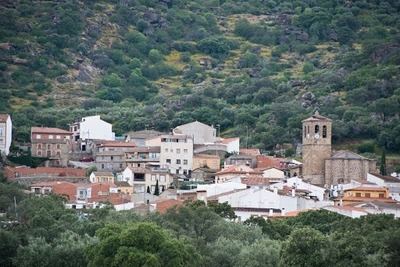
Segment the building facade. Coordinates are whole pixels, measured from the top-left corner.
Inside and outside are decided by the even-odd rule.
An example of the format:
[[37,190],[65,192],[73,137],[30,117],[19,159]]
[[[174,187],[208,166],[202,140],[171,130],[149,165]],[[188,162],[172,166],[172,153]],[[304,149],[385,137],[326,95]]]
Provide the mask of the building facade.
[[[85,141],[86,139],[97,140],[115,140],[115,134],[112,130],[112,124],[105,121],[100,118],[100,115],[84,117],[81,120],[70,125],[70,130],[73,134],[73,139],[76,141],[80,140]],[[82,150],[85,151],[85,145],[83,142],[82,146]]]
[[376,172],[376,160],[369,159],[361,156],[355,153],[348,151],[338,151],[330,158],[325,160],[325,184],[330,185],[349,183],[353,180],[358,181],[365,181],[369,172]]
[[184,135],[161,135],[160,158],[160,162],[161,166],[165,166],[169,169],[170,173],[177,174],[190,175],[192,170],[193,162],[193,140],[190,136]]
[[127,167],[122,174],[122,179],[130,184],[133,188],[135,193],[145,193],[149,191],[152,194],[154,194],[157,181],[158,181],[160,193],[167,189],[173,181],[173,177],[168,171],[168,169],[144,168]]
[[186,135],[192,137],[193,141],[193,144],[203,144],[212,143],[216,142],[217,138],[216,133],[216,129],[213,127],[197,121],[196,121],[194,122],[193,122],[181,125],[173,129],[173,133],[176,134],[181,134]]
[[94,154],[95,158],[95,163],[98,170],[105,171],[110,171],[115,172],[124,170],[126,166],[125,157],[125,153],[130,152],[136,147],[135,144],[126,142],[105,142],[97,146],[97,150]]
[[208,168],[214,170],[220,170],[220,157],[216,155],[200,154],[195,154],[193,157],[193,163],[192,170],[199,168]]
[[57,128],[37,127],[31,127],[31,155],[34,157],[46,158],[48,159],[46,163],[47,166],[59,166],[66,167],[68,164],[69,157],[71,150],[71,143],[72,133],[68,131]]
[[12,140],[12,123],[11,118],[9,114],[0,114],[0,154],[4,154],[7,156],[9,153]]
[[332,120],[320,115],[317,110],[314,115],[309,118],[302,121],[303,126],[302,129],[302,140],[303,174],[304,178],[314,184],[324,185],[325,181],[324,177],[325,173],[325,160],[331,157],[332,122]]

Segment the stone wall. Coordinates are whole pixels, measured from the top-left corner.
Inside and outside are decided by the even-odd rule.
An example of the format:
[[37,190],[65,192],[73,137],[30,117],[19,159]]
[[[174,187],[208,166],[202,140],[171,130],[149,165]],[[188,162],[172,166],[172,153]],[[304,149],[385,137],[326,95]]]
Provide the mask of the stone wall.
[[333,184],[344,183],[348,183],[352,180],[361,181],[366,181],[366,177],[368,172],[372,172],[376,171],[376,161],[367,159],[327,159],[325,162],[325,183],[329,185]]

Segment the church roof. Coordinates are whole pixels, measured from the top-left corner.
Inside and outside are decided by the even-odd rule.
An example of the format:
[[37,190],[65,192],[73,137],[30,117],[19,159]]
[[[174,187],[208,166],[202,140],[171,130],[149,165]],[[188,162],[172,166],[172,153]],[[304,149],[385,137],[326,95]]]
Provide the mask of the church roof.
[[365,159],[369,160],[368,159],[362,156],[350,151],[344,150],[343,151],[339,151],[334,154],[331,158],[332,159],[358,159],[356,160]]
[[302,121],[302,122],[315,121],[332,121],[332,120],[319,114],[319,113],[317,110],[312,116]]

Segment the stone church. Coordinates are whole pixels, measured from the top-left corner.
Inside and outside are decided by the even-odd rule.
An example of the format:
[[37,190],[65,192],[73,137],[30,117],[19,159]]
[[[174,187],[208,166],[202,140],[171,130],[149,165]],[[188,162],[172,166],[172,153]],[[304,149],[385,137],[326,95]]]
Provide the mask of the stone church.
[[361,181],[366,180],[367,172],[376,172],[376,161],[361,156],[349,151],[338,151],[332,154],[332,120],[326,117],[321,116],[317,110],[314,115],[302,121],[303,127],[302,139],[303,175],[304,179],[314,184],[323,186],[328,185],[332,185],[340,183],[347,183],[353,180]]

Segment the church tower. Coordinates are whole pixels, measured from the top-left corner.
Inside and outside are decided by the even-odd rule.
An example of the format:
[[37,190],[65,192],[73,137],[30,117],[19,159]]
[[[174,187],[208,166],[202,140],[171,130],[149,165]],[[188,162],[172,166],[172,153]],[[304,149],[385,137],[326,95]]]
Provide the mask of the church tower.
[[303,130],[302,137],[303,178],[314,184],[325,186],[325,160],[331,157],[332,122],[330,119],[320,115],[317,110],[314,115],[302,121]]

